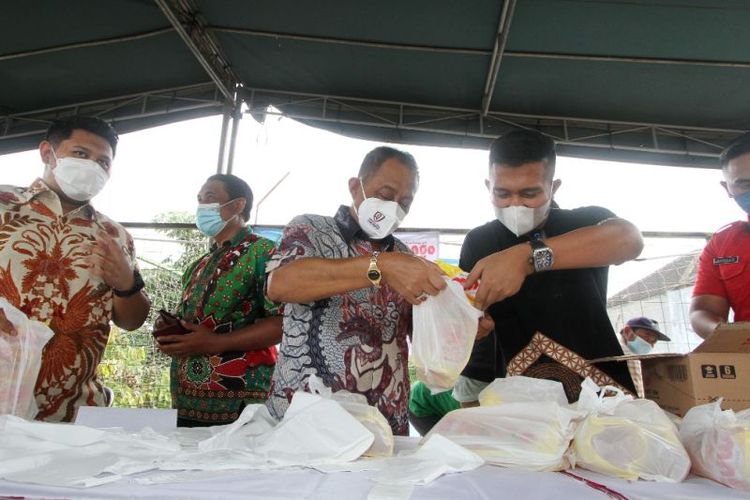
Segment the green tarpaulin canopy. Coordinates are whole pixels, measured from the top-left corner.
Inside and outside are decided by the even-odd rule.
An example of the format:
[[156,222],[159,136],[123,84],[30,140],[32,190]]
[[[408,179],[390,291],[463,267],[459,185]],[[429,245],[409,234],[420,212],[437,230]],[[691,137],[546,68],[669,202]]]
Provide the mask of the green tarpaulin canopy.
[[743,0],[383,0],[376,2],[345,0],[69,0],[64,2],[26,0],[4,3],[0,20],[0,154],[35,147],[50,119],[75,113],[95,114],[112,121],[121,133],[194,117],[229,112],[244,100],[243,109],[260,119],[267,113],[279,112],[309,124],[351,136],[393,142],[482,147],[491,139],[516,126],[542,130],[557,139],[562,155],[692,166],[716,166],[716,156],[730,139],[750,127],[750,38],[744,35],[750,23],[750,2]]

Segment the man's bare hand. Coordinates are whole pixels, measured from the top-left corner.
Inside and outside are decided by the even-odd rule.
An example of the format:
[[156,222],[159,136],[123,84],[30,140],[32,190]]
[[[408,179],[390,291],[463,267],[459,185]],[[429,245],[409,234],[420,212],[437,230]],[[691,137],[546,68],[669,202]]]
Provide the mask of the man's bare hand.
[[91,254],[88,259],[89,268],[92,274],[98,277],[113,289],[123,291],[128,290],[133,287],[134,283],[133,270],[129,261],[120,245],[110,236],[102,231],[97,234],[96,242],[91,248]]
[[0,332],[12,336],[17,336],[18,332],[15,326],[7,317],[4,310],[0,307]]
[[464,288],[470,288],[476,281],[480,282],[475,299],[475,305],[478,309],[485,310],[493,304],[516,294],[520,289],[525,279],[533,270],[529,261],[530,251],[528,245],[520,244],[499,252],[494,253],[478,261],[473,268],[464,284]]
[[405,253],[393,252],[381,253],[378,264],[382,274],[383,281],[389,285],[409,302],[414,305],[420,304],[430,295],[436,295],[446,287],[443,271],[435,263]]
[[485,338],[493,331],[495,327],[495,323],[491,316],[486,312],[485,312],[483,316],[479,319],[478,324],[478,329],[475,341],[481,340]]
[[223,336],[214,332],[209,328],[203,325],[188,322],[181,320],[181,324],[192,333],[188,333],[175,335],[166,335],[160,336],[157,340],[157,344],[160,350],[166,354],[173,356],[183,357],[200,354],[217,354],[224,351],[221,341]]

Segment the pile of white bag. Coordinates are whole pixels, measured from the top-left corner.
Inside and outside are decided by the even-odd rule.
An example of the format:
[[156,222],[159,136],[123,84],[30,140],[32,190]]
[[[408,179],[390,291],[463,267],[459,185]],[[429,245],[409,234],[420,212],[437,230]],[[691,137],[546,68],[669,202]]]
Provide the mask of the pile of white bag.
[[598,472],[623,478],[673,482],[682,481],[690,471],[690,460],[680,441],[677,429],[666,414],[652,401],[636,400],[611,387],[601,390],[589,378],[584,382],[578,404],[569,405],[560,382],[518,376],[495,380],[479,395],[480,407],[455,410],[444,417],[428,435],[440,434],[473,451],[492,464],[538,471],[553,471],[578,466]]
[[[443,417],[426,437],[441,435],[471,450],[492,464],[538,471],[562,470],[574,466],[629,480],[641,479],[668,482],[683,481],[693,465],[694,472],[733,487],[750,491],[750,409],[737,413],[721,410],[719,402],[695,407],[686,416],[679,430],[675,421],[652,401],[634,398],[613,387],[598,388],[590,379],[584,380],[578,403],[568,405],[561,383],[518,376],[495,380],[479,396],[480,407],[455,410]],[[482,313],[473,307],[459,283],[446,278],[448,289],[414,307],[412,357],[418,379],[424,382],[433,394],[451,389],[469,360],[477,330],[477,321]]]
[[536,471],[554,471],[577,467],[629,480],[639,479],[664,482],[681,482],[691,471],[734,488],[750,491],[750,409],[737,412],[721,409],[721,400],[692,408],[682,421],[664,411],[653,401],[634,398],[613,387],[600,388],[590,379],[584,380],[578,403],[568,404],[561,383],[554,381],[517,376],[495,380],[479,394],[479,407],[455,410],[444,416],[424,439],[441,435],[474,452],[491,464]]

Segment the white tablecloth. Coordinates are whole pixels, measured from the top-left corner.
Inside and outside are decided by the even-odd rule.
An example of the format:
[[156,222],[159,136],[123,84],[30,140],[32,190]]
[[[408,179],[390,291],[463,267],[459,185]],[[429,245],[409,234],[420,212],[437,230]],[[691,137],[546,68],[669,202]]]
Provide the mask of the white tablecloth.
[[[58,488],[0,481],[0,495],[29,498],[104,499],[108,498],[199,499],[324,499],[347,500],[366,499],[375,484],[369,480],[371,472],[341,472],[324,474],[313,470],[258,471],[223,473],[196,473],[192,479],[177,483],[144,485],[137,482],[137,477],[101,486],[83,489]],[[489,466],[484,466],[473,471],[443,476],[427,486],[414,487],[411,499],[460,499],[483,500],[502,498],[525,500],[557,498],[563,500],[620,498],[641,499],[671,499],[680,500],[706,498],[717,499],[750,498],[750,494],[728,488],[709,480],[691,476],[683,483],[671,484],[640,481],[628,482],[577,469],[572,473],[604,486],[599,489],[563,473],[535,473]]]

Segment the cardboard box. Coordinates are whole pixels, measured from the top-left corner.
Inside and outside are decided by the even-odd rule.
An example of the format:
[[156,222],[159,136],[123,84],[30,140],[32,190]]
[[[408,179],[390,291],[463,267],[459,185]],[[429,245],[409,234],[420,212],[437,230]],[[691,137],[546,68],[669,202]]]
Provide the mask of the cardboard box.
[[750,408],[750,322],[722,325],[689,354],[672,354],[630,355],[597,359],[591,362],[640,360],[642,369],[645,393],[645,397],[657,402],[663,409],[683,417],[691,407],[712,402],[719,397],[723,398],[722,408],[736,411]]

